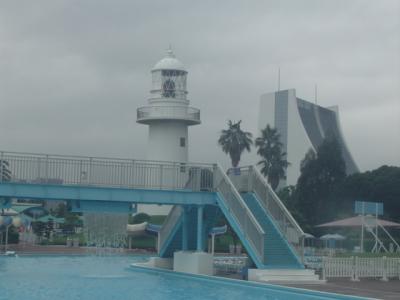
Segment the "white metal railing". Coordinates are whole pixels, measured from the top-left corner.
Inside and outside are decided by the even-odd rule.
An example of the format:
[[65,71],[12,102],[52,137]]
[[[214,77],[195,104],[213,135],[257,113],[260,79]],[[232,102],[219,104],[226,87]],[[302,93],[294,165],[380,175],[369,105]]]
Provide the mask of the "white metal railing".
[[[6,168],[9,172],[10,178],[6,181],[15,182],[53,184],[76,185],[133,188],[160,189],[169,189],[212,190],[212,177],[213,165],[209,164],[200,164],[173,162],[106,158],[71,156],[40,154],[21,153],[0,151],[0,160],[7,163],[0,163],[0,174],[6,173]],[[0,182],[4,180],[4,176],[0,176]]]
[[324,257],[322,260],[322,271],[323,279],[330,278],[335,278],[346,277],[354,280],[358,280],[361,278],[381,278],[384,280],[388,280],[388,278],[396,278],[400,279],[400,258],[382,257]]
[[238,169],[230,169],[228,172],[229,176],[239,191],[243,191],[254,192],[258,197],[263,207],[273,219],[279,230],[286,239],[303,263],[304,257],[304,232],[279,198],[270,186],[265,178],[255,166],[248,166],[246,167],[242,167]]
[[148,106],[142,107],[137,109],[137,118],[138,122],[143,121],[150,119],[182,119],[194,122],[195,123],[200,123],[200,110],[196,108],[185,106]]
[[173,228],[176,224],[181,216],[182,212],[182,207],[178,205],[175,205],[171,210],[164,222],[158,236],[158,248],[159,254],[169,236],[172,234],[172,230]]
[[229,211],[240,227],[243,233],[253,247],[260,261],[264,264],[264,249],[265,233],[240,195],[230,180],[221,167],[217,165],[214,169],[214,189],[222,195],[222,199],[225,203]]

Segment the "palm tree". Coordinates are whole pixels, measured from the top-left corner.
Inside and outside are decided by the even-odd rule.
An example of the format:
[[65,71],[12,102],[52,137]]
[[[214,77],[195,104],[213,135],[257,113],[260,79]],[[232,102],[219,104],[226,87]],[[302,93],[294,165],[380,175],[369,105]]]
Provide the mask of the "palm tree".
[[257,152],[263,159],[257,163],[262,166],[261,168],[261,173],[266,176],[268,181],[274,191],[278,187],[280,179],[286,178],[285,174],[287,168],[290,164],[286,159],[286,153],[282,149],[283,145],[280,141],[280,136],[275,128],[271,128],[268,123],[265,129],[261,130],[261,137],[259,137],[255,140],[255,144],[258,149]]
[[228,122],[228,129],[222,130],[221,135],[217,143],[222,147],[223,152],[229,154],[232,163],[232,167],[237,167],[239,163],[241,155],[245,149],[250,153],[250,148],[253,142],[251,133],[242,131],[240,127],[241,121],[234,123],[230,119]]

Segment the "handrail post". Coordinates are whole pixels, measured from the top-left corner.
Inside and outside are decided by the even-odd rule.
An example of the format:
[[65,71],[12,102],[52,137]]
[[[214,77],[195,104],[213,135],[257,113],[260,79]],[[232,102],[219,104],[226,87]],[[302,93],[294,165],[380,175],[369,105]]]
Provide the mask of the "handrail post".
[[360,257],[356,256],[354,257],[353,258],[353,281],[359,281],[359,270],[360,272],[359,267],[360,267],[359,262],[359,258]]
[[304,250],[305,236],[303,235],[302,234],[300,238],[301,242],[301,252],[300,250],[301,256],[301,261],[304,266],[305,259],[304,261]]
[[45,168],[45,182],[47,183],[49,182],[48,173],[48,163],[49,155],[46,155]]
[[158,232],[157,235],[157,252],[159,256],[160,254],[161,246],[160,241],[161,243],[160,236],[160,232]]
[[82,179],[84,179],[83,176],[84,178],[83,167],[83,160],[81,159],[79,163],[79,179],[78,177],[79,182],[77,183],[82,184]]
[[129,186],[133,188],[135,185],[135,162],[133,159],[131,162],[130,180],[130,184]]
[[197,251],[203,251],[203,215],[204,209],[203,205],[199,205],[197,208]]
[[120,169],[119,182],[119,186],[121,187],[125,186],[123,184],[124,173],[123,175],[124,171],[124,168],[125,164],[121,162],[119,165]]
[[248,171],[248,192],[252,192],[253,190],[253,179],[254,173],[253,166],[249,166]]
[[1,151],[0,158],[0,182],[4,181],[3,180],[4,172],[4,153],[5,152]]
[[387,274],[387,269],[386,271],[387,264],[387,260],[386,256],[383,256],[382,259],[382,279],[380,280],[384,281],[388,281]]
[[92,163],[93,159],[91,156],[89,159],[89,160],[88,176],[86,177],[88,177],[87,182],[88,180],[88,185],[91,185],[92,183]]
[[40,180],[41,166],[41,157],[38,157],[37,160],[37,180]]
[[182,206],[182,251],[187,251],[188,249],[188,218],[187,213],[188,215],[187,208],[184,206]]
[[163,166],[161,162],[160,167],[160,176],[159,180],[160,184],[160,189],[164,188],[163,187]]
[[213,164],[213,177],[212,190],[215,192],[217,189],[217,174],[218,168],[217,164]]
[[400,259],[395,260],[397,261],[397,266],[398,278],[400,281]]

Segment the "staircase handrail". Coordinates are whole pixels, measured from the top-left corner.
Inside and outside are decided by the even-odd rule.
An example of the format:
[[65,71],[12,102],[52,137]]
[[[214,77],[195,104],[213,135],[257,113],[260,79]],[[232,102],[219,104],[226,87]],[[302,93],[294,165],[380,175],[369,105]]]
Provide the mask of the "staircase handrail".
[[214,168],[214,189],[222,195],[222,200],[226,202],[228,209],[232,214],[241,228],[245,236],[246,236],[256,252],[260,261],[264,263],[264,247],[265,233],[261,226],[256,219],[249,208],[247,206],[232,182],[225,172],[223,170],[220,165],[216,164]]
[[264,177],[256,166],[251,166],[251,168],[257,178],[258,179],[262,182],[272,196],[273,199],[282,210],[287,218],[288,218],[290,222],[299,233],[303,236],[305,235],[304,231],[301,228],[297,222],[292,215],[285,206],[267,181],[265,177]]
[[[276,228],[285,238],[294,252],[303,263],[304,257],[304,242],[305,234],[291,214],[270,186],[266,179],[260,172],[256,166],[246,166],[235,169],[231,169],[228,171],[232,176],[232,180],[240,191],[254,192],[260,201],[260,203],[267,213],[273,218]],[[287,229],[292,228],[292,231]]]
[[162,249],[163,249],[165,243],[168,238],[172,233],[172,229],[176,224],[180,217],[182,213],[182,207],[178,205],[173,206],[173,207],[168,215],[164,221],[164,222],[159,232],[158,243],[158,249],[159,255],[161,250]]

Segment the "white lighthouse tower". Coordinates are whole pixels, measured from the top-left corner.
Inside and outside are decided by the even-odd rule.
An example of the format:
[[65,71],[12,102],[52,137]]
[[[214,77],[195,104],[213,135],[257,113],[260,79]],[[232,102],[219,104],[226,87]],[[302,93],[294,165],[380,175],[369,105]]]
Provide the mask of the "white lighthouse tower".
[[195,108],[189,107],[189,101],[187,98],[186,82],[188,73],[181,62],[177,59],[171,49],[169,49],[166,56],[157,63],[155,65],[152,70],[152,86],[150,98],[148,100],[148,106],[142,107],[137,109],[137,122],[143,124],[149,125],[149,130],[147,154],[147,159],[178,162],[187,162],[188,158],[188,126],[200,124],[200,110]]
[[[188,93],[186,87],[187,72],[183,65],[175,56],[171,49],[168,49],[166,57],[157,62],[151,71],[152,75],[152,87],[148,101],[148,106],[137,108],[137,122],[143,124],[149,125],[149,129],[147,155],[148,160],[176,162],[184,163],[188,161],[188,126],[200,124],[200,110],[195,108],[189,107]],[[144,212],[149,214],[164,215],[168,214],[170,210],[170,205],[140,205],[137,212]],[[164,172],[164,178],[173,177]]]

